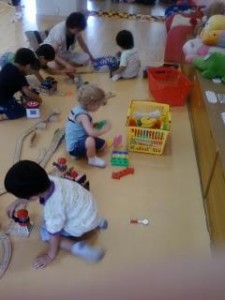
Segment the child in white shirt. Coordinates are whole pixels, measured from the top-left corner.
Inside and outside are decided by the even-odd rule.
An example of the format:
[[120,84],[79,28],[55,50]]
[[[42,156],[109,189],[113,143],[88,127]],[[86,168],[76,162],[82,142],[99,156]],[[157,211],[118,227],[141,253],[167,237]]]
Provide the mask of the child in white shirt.
[[121,78],[133,78],[137,77],[141,66],[139,57],[137,49],[134,47],[134,43],[133,36],[131,32],[127,30],[123,30],[117,33],[116,40],[117,45],[121,48],[122,52],[121,53],[119,68],[113,72],[112,73],[112,79],[115,81]]
[[106,229],[108,224],[106,220],[101,218],[98,213],[96,203],[93,195],[79,184],[74,181],[57,177],[49,176],[43,168],[35,162],[27,160],[22,160],[12,166],[7,173],[5,177],[5,187],[7,191],[18,197],[7,209],[7,213],[9,217],[13,217],[16,208],[29,202],[39,199],[43,207],[43,216],[44,222],[41,231],[41,237],[43,241],[49,241],[49,246],[48,251],[34,260],[33,267],[37,269],[45,267],[55,259],[60,248],[71,252],[72,254],[90,262],[96,262],[102,259],[105,253],[102,249],[92,247],[83,241],[75,242],[71,237],[81,237],[82,235],[95,229]]

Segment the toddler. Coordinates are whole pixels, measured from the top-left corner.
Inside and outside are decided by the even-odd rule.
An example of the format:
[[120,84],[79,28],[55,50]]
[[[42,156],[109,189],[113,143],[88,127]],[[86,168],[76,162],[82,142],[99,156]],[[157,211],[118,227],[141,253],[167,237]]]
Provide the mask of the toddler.
[[43,168],[35,162],[28,160],[22,160],[13,165],[6,174],[4,183],[7,191],[18,197],[7,209],[7,216],[12,217],[17,207],[33,201],[39,199],[41,205],[43,205],[43,217],[44,221],[41,230],[41,237],[43,241],[49,242],[48,251],[34,260],[33,267],[37,269],[45,267],[55,259],[60,248],[71,252],[72,254],[90,262],[96,262],[103,258],[105,252],[101,249],[93,247],[82,241],[76,242],[70,237],[81,237],[83,234],[95,229],[106,229],[108,225],[106,219],[101,219],[98,213],[95,200],[91,193],[74,181],[57,177],[49,176]]
[[105,94],[103,90],[94,85],[90,84],[85,84],[80,87],[79,91],[78,100],[79,104],[72,109],[65,127],[65,137],[67,150],[72,156],[77,157],[87,156],[88,160],[88,164],[94,166],[104,168],[106,165],[105,161],[96,156],[96,151],[101,151],[106,147],[106,143],[104,139],[98,137],[102,135],[111,129],[111,124],[106,120],[101,128],[96,127],[91,117],[90,113],[97,111],[105,102]]
[[18,91],[25,95],[28,99],[40,102],[42,102],[41,98],[29,88],[29,85],[27,81],[26,76],[29,72],[36,59],[34,53],[29,49],[25,48],[21,48],[17,50],[13,63],[8,63],[4,66],[0,72],[0,121],[8,119],[17,119],[26,116],[26,111],[25,107],[16,100],[15,95]]
[[121,48],[122,52],[121,53],[119,68],[113,72],[112,73],[112,79],[115,81],[121,78],[134,78],[138,75],[140,68],[140,61],[137,49],[134,47],[134,43],[133,36],[131,32],[127,30],[123,30],[117,33],[116,40],[117,45]]

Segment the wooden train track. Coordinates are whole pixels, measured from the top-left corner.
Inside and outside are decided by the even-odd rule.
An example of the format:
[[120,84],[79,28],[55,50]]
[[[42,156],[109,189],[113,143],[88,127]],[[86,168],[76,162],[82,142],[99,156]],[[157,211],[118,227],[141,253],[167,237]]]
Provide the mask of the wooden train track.
[[0,232],[0,279],[1,279],[7,269],[11,258],[12,250],[11,243],[7,235],[2,232]]
[[45,154],[44,158],[42,160],[39,164],[43,167],[45,167],[47,163],[53,154],[61,143],[64,138],[64,129],[57,129],[54,134],[52,141],[46,153]]
[[59,112],[58,111],[54,111],[50,113],[44,118],[43,118],[37,122],[32,126],[22,133],[17,140],[16,144],[16,148],[15,149],[13,162],[14,164],[20,160],[21,153],[24,140],[27,136],[34,132],[41,123],[45,123],[49,122],[50,119],[55,116],[59,114]]

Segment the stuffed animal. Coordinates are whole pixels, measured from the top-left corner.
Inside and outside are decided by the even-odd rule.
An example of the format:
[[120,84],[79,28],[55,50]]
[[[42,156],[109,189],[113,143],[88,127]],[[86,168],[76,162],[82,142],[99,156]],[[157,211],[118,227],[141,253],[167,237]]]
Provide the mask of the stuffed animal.
[[206,78],[210,79],[217,78],[221,78],[222,81],[225,82],[225,54],[217,53],[212,53],[209,57],[201,58],[199,57],[194,59],[193,62],[192,62],[195,67],[200,70],[203,77]]
[[218,30],[206,31],[204,29],[201,35],[202,42],[207,45],[215,46],[219,46],[220,47],[225,48],[225,30]]
[[215,52],[217,53],[221,53],[225,54],[225,49],[218,47],[211,47],[207,45],[204,44],[200,38],[197,38],[189,40],[184,44],[183,48],[183,52],[185,55],[185,61],[188,62],[192,62],[193,59],[200,56],[201,57],[203,57],[207,55]]
[[203,30],[205,31],[220,30],[225,30],[225,15],[214,15],[210,17],[207,21],[205,25]]
[[208,45],[215,46],[217,46],[225,48],[225,15],[214,15],[210,17],[206,23],[200,35],[201,38],[203,42],[204,43]]

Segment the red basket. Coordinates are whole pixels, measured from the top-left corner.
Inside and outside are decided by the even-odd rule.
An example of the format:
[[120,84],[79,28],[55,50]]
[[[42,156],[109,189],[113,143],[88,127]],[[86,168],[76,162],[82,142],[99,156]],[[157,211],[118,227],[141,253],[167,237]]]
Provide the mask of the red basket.
[[149,90],[157,102],[169,104],[171,106],[181,106],[185,104],[187,97],[192,85],[188,78],[184,76],[180,70],[174,68],[164,67],[160,67],[156,68],[148,68],[147,72],[148,74],[148,78]]

